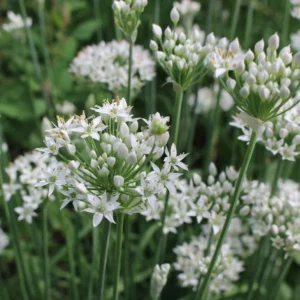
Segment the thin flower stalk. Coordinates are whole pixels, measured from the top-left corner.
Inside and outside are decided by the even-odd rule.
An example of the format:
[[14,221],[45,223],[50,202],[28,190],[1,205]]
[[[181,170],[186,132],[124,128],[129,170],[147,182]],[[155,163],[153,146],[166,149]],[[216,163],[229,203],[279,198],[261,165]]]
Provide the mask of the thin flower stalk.
[[257,134],[253,131],[243,162],[237,183],[236,184],[233,196],[231,200],[231,204],[228,213],[222,230],[218,241],[211,261],[206,275],[202,284],[198,286],[197,294],[195,299],[198,300],[204,299],[209,282],[215,265],[220,253],[222,245],[224,241],[232,219],[238,199],[239,198],[243,182],[251,160],[256,143]]
[[49,249],[48,243],[49,239],[48,234],[48,204],[47,201],[44,205],[43,210],[43,243],[44,263],[44,279],[45,283],[44,298],[46,300],[50,300],[51,298],[51,285],[50,272],[49,253]]

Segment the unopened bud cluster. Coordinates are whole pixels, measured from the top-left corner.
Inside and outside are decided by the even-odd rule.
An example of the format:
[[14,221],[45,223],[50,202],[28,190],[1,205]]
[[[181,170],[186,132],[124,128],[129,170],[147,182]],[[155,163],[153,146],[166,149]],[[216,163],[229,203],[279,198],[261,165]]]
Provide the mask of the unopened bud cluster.
[[[163,33],[162,29],[159,25],[153,24],[153,34],[158,43],[153,40],[150,43],[151,50],[153,51],[158,62],[164,70],[169,76],[172,82],[176,84],[184,90],[185,90],[194,84],[200,81],[205,72],[204,61],[207,54],[210,51],[209,38],[207,40],[207,44],[203,46],[203,36],[201,31],[195,27],[189,37],[183,32],[179,33],[174,29],[167,27]],[[175,6],[171,12],[171,19],[175,27],[178,22],[180,16]]]
[[167,283],[167,279],[170,269],[170,264],[164,264],[160,265],[156,265],[152,274],[151,281],[150,291],[152,296],[153,300],[155,300],[159,299],[160,296],[163,288],[166,284]]
[[[94,214],[93,223],[95,227],[105,218],[114,223],[113,211],[117,210],[129,214],[141,211],[145,205],[155,206],[157,201],[157,195],[167,188],[171,194],[174,190],[174,180],[180,176],[179,170],[184,164],[177,163],[177,158],[173,156],[176,146],[172,145],[171,155],[165,147],[169,138],[168,117],[163,117],[158,113],[150,116],[149,120],[143,120],[144,125],[138,123],[138,119],[134,119],[130,113],[131,107],[127,106],[125,99],[117,100],[111,103],[106,101],[102,105],[92,108],[98,116],[86,119],[85,115],[71,117],[66,121],[62,118],[58,118],[58,124],[53,128],[47,131],[47,135],[45,140],[46,148],[38,149],[46,154],[50,154],[65,163],[63,168],[53,168],[51,173],[44,173],[44,178],[36,186],[50,186],[49,195],[55,190],[50,187],[56,185],[60,193],[64,195],[63,208],[71,201],[77,211],[80,203],[85,207],[84,211]],[[153,162],[164,156],[165,164],[161,168]]]
[[114,0],[112,8],[113,8],[114,14],[115,22],[117,26],[124,34],[128,40],[135,42],[137,34],[137,30],[140,23],[140,17],[144,9],[148,2],[147,0]]
[[216,76],[225,75],[222,80],[226,89],[233,97],[238,108],[253,118],[263,122],[273,119],[291,108],[295,104],[289,100],[294,97],[297,91],[299,85],[300,71],[300,53],[292,54],[289,46],[285,47],[278,52],[280,40],[278,35],[274,34],[268,40],[268,46],[266,50],[264,41],[262,40],[257,43],[254,48],[254,52],[250,50],[244,55],[238,54],[238,45],[237,40],[235,46],[231,43],[226,54],[232,56],[228,66],[224,66],[225,60],[221,64],[223,53],[217,50],[209,57],[209,61],[216,70]]

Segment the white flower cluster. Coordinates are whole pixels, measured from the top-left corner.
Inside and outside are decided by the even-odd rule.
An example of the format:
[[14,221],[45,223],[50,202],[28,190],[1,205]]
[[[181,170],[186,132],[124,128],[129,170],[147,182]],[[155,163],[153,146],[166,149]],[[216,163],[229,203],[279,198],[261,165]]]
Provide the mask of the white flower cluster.
[[[300,106],[298,103],[297,105],[285,113],[286,114],[281,115],[273,120],[267,122],[262,126],[260,134],[257,138],[257,141],[261,143],[264,147],[274,155],[279,154],[283,160],[295,161],[296,157],[300,154],[300,120],[299,116],[300,110]],[[239,138],[241,141],[249,142],[252,133],[252,129],[248,125],[241,117],[241,115],[237,115],[233,117],[233,121],[229,124],[241,129],[243,133]]]
[[[228,49],[227,54],[232,57],[229,62],[221,58],[225,55],[217,50],[208,57],[209,62],[216,70],[216,76],[227,75],[223,83],[227,90],[232,96],[238,108],[246,114],[250,116],[249,121],[249,125],[256,120],[264,122],[273,119],[292,107],[293,103],[286,107],[290,100],[295,96],[299,83],[300,72],[299,68],[300,64],[300,52],[294,55],[291,53],[290,46],[285,47],[278,54],[279,42],[279,38],[277,34],[273,34],[268,41],[268,48],[264,52],[264,41],[262,40],[255,45],[254,52],[250,50],[244,55],[239,55],[239,47],[237,41],[231,43]],[[227,72],[232,69],[234,72]]]
[[297,19],[300,19],[300,1],[298,0],[290,0],[291,5],[292,3],[293,8],[291,12],[291,16]]
[[[128,68],[129,44],[125,41],[113,41],[109,43],[102,42],[97,45],[88,46],[79,52],[77,56],[73,61],[70,67],[70,72],[82,78],[86,78],[95,83],[99,83],[103,84],[112,92],[116,94],[122,94],[127,90],[128,78]],[[148,51],[139,46],[134,46],[133,50],[132,73],[132,87],[133,93],[138,93],[146,81],[152,80],[155,75],[155,63]]]
[[[164,39],[162,29],[159,25],[153,24],[153,32],[161,47],[159,51],[159,45],[153,39],[150,43],[150,48],[155,54],[156,59],[168,75],[173,83],[175,83],[185,90],[197,82],[200,81],[206,70],[204,63],[205,58],[208,52],[210,52],[212,46],[210,42],[216,40],[212,33],[207,37],[207,41],[205,45],[203,45],[203,34],[198,27],[193,27],[192,33],[188,36],[183,32],[177,33],[176,27],[173,31],[170,27],[167,27],[164,32]],[[175,6],[171,12],[171,20],[176,25],[180,18],[177,10]]]
[[[209,176],[206,184],[199,175],[194,174],[193,179],[188,182],[185,180],[177,180],[175,184],[176,189],[176,193],[172,193],[169,197],[168,206],[164,229],[164,235],[170,232],[177,233],[177,228],[185,224],[191,223],[194,217],[199,224],[205,219],[215,235],[222,229],[226,216],[228,210],[230,206],[230,200],[234,190],[235,183],[238,177],[238,172],[232,167],[227,167],[226,170],[218,175],[215,165],[211,162],[209,169]],[[164,207],[163,201],[159,201],[156,206],[149,206],[141,213],[146,217],[147,221],[154,220],[160,220]],[[241,201],[235,214],[244,216],[249,213],[250,207]],[[164,199],[163,195],[160,199]]]
[[1,227],[0,228],[0,256],[3,253],[4,249],[8,246],[9,242],[8,238],[4,231],[3,231]]
[[137,29],[140,23],[140,17],[144,9],[148,2],[147,0],[114,0],[112,8],[114,12],[115,22],[118,27],[125,35],[128,40],[130,39],[135,42],[137,34]]
[[214,85],[214,87],[212,88],[205,87],[198,90],[196,95],[192,94],[189,99],[189,105],[195,114],[199,115],[200,114],[206,114],[215,108],[217,104],[217,98],[220,97],[219,104],[222,110],[226,112],[230,110],[234,106],[234,102],[232,97],[227,91],[223,89],[219,91],[220,87],[218,85]]
[[182,22],[186,29],[188,30],[193,27],[193,22],[194,18],[200,10],[201,8],[201,4],[197,2],[190,0],[183,0],[180,2],[175,2],[174,5],[178,11],[180,15]]
[[[169,117],[161,117],[159,113],[150,116],[149,120],[143,120],[145,125],[140,129],[138,119],[134,119],[130,113],[131,107],[127,106],[125,99],[117,100],[110,103],[105,101],[102,106],[97,106],[92,109],[99,115],[88,119],[84,116],[72,116],[68,121],[58,117],[58,124],[52,129],[48,130],[45,142],[47,148],[39,149],[43,152],[64,160],[65,164],[61,169],[55,165],[50,173],[44,173],[44,179],[35,186],[49,185],[49,194],[51,195],[56,185],[65,197],[62,208],[71,202],[77,211],[80,202],[85,206],[84,211],[94,214],[93,223],[96,227],[104,217],[113,223],[113,212],[117,210],[123,213],[134,213],[139,211],[147,204],[152,207],[156,207],[157,197],[166,187],[171,194],[175,192],[174,182],[181,174],[177,171],[181,168],[187,168],[181,161],[181,156],[177,157],[174,144],[170,154],[166,147],[169,137],[167,122],[169,121]],[[166,154],[162,168],[153,162]]]
[[[173,250],[177,256],[177,260],[174,264],[175,269],[180,272],[178,279],[183,287],[191,287],[195,290],[197,288],[200,275],[204,275],[206,274],[215,249],[216,243],[215,239],[209,246],[209,236],[203,234],[200,236],[192,238],[190,243],[185,243],[177,247]],[[243,263],[238,257],[234,255],[229,244],[225,242],[221,248],[221,252],[212,274],[212,278],[209,287],[209,291],[214,294],[217,295],[225,291],[228,291],[232,289],[233,285],[239,278],[239,274],[244,270]]]
[[5,201],[10,201],[13,196],[19,192],[24,205],[15,208],[15,210],[19,216],[17,220],[23,220],[31,225],[33,217],[37,216],[36,212],[43,200],[47,198],[47,189],[40,187],[35,189],[34,186],[42,179],[41,172],[50,172],[51,165],[54,163],[55,159],[43,155],[39,152],[35,151],[18,157],[16,160],[5,169],[10,181],[3,184],[3,193]]
[[16,30],[21,29],[26,26],[29,27],[33,26],[32,25],[32,20],[31,18],[27,18],[25,21],[23,20],[21,15],[15,14],[14,12],[10,11],[8,11],[7,16],[9,23],[6,23],[2,24],[2,27],[3,31],[11,32],[12,31]]
[[253,200],[253,206],[250,213],[254,216],[251,226],[256,225],[256,232],[262,235],[271,234],[272,245],[278,249],[282,249],[286,254],[286,256],[295,254],[300,252],[300,219],[299,215],[300,205],[300,188],[298,183],[288,180],[284,181],[280,181],[278,185],[278,193],[272,197],[268,197],[267,201],[261,201],[257,196],[255,203]]
[[170,264],[163,264],[160,266],[161,265],[156,265],[152,274],[151,279],[150,291],[152,296],[153,300],[159,299],[160,296],[163,288],[166,284],[167,283],[167,279],[170,269]]

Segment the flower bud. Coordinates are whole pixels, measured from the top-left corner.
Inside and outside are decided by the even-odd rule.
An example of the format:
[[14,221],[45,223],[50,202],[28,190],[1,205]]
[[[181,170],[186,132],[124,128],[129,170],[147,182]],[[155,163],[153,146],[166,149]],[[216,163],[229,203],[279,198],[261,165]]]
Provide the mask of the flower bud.
[[131,152],[130,152],[127,158],[127,162],[130,164],[135,165],[137,162],[137,156],[135,152],[133,151]]
[[217,175],[217,169],[214,163],[210,163],[209,168],[209,173],[210,175],[215,176]]
[[284,85],[283,85],[280,90],[280,96],[285,100],[290,96],[290,92],[289,88]]
[[130,131],[128,125],[124,122],[123,121],[120,127],[120,136],[122,140],[123,138],[123,140],[127,138],[130,134]]
[[117,151],[117,154],[119,158],[123,158],[123,159],[127,158],[128,154],[128,149],[125,144],[121,143]]
[[97,159],[97,155],[95,151],[93,150],[91,150],[90,153],[91,158],[96,159]]
[[263,86],[259,88],[259,94],[262,100],[264,101],[269,99],[270,95],[270,90],[264,86]]
[[150,44],[149,46],[152,51],[156,52],[158,50],[158,46],[156,42],[152,40],[151,39]]
[[228,78],[226,82],[227,87],[231,90],[235,90],[234,89],[236,85],[236,81],[234,79]]
[[110,173],[108,169],[105,167],[101,168],[98,172],[99,176],[104,177],[108,177],[109,173]]
[[90,164],[92,168],[96,169],[98,166],[98,161],[94,159],[92,159]]
[[116,158],[114,157],[108,157],[106,163],[107,161],[107,165],[110,167],[113,167],[114,166],[116,162]]
[[172,39],[172,32],[170,28],[171,27],[167,27],[164,32],[165,38],[169,40]]
[[83,183],[78,183],[75,185],[75,189],[78,193],[83,194],[87,194],[88,192],[88,191]]
[[201,176],[199,174],[195,173],[194,172],[192,176],[194,184],[197,186],[201,184],[202,180]]
[[70,155],[74,155],[76,152],[76,146],[72,144],[68,144],[66,147],[68,152]]
[[250,207],[247,205],[243,207],[242,207],[239,212],[241,216],[247,216],[248,215],[250,211]]
[[261,53],[264,49],[264,41],[262,40],[258,42],[255,44],[255,46],[254,50],[257,55]]
[[155,24],[153,24],[152,27],[153,33],[156,38],[161,39],[162,35],[162,31],[161,27]]
[[297,52],[294,56],[292,62],[292,67],[293,69],[298,68],[300,67],[300,52]]
[[115,187],[118,188],[122,187],[124,184],[124,177],[117,175],[115,175],[113,179]]
[[245,85],[246,86],[243,86],[240,90],[240,94],[243,98],[247,98],[249,95],[250,94],[249,87]]
[[162,264],[161,266],[157,265],[155,266],[151,279],[151,283],[150,292],[153,299],[157,299],[160,297],[162,290],[165,285],[167,281],[168,274],[170,270],[170,265],[168,264]]
[[80,163],[76,161],[73,160],[69,162],[68,165],[69,170],[75,172],[79,167]]
[[130,128],[130,132],[132,133],[136,133],[138,129],[138,123],[139,122],[135,121],[131,123],[129,127]]
[[237,54],[240,50],[240,46],[238,38],[237,38],[232,42],[230,43],[229,48],[234,54]]
[[275,33],[275,34],[271,36],[268,40],[268,44],[271,50],[276,51],[279,47],[279,41],[280,43],[279,37],[277,33]]
[[172,9],[170,15],[171,21],[172,21],[174,25],[178,25],[177,24],[180,18],[179,12],[177,11],[176,7],[172,7],[174,8]]

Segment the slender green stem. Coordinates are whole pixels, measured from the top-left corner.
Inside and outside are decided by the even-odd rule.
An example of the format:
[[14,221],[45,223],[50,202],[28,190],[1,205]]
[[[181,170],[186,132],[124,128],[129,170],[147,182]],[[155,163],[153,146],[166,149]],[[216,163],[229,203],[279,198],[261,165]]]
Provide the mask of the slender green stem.
[[154,266],[160,262],[160,259],[162,255],[162,252],[164,240],[164,235],[163,231],[165,223],[166,215],[167,215],[167,211],[169,200],[169,191],[167,191],[166,197],[165,199],[164,208],[161,220],[161,227],[159,235],[159,243],[157,249],[156,255],[155,258],[155,262]]
[[56,106],[55,106],[57,101],[56,98],[56,91],[54,87],[54,79],[52,67],[50,57],[50,55],[47,43],[46,23],[45,18],[45,2],[44,0],[42,1],[38,1],[39,5],[39,18],[40,32],[43,50],[43,53],[45,64],[46,73],[49,81],[51,84],[51,93],[52,99],[50,96],[49,98],[49,102],[51,102],[54,117],[56,114]]
[[50,271],[48,243],[48,204],[47,201],[44,205],[43,212],[43,242],[44,262],[44,272],[45,290],[44,299],[49,300],[51,299],[51,288],[50,275]]
[[188,149],[187,153],[189,153],[188,158],[188,166],[191,166],[193,159],[193,146],[195,135],[196,128],[197,124],[197,119],[198,115],[195,113],[195,109],[193,109],[192,113],[190,129],[190,132],[188,140]]
[[251,41],[251,35],[253,20],[253,10],[254,12],[253,6],[254,0],[249,0],[246,21],[245,37],[244,44],[245,49],[247,49],[248,48]]
[[[44,81],[40,65],[38,59],[37,51],[34,42],[33,38],[32,33],[29,27],[25,25],[25,31],[27,38],[32,59],[37,79],[39,81],[43,95],[43,97],[47,102],[49,106],[49,108],[51,107],[50,112],[52,109],[52,117],[56,116],[55,115],[55,108],[52,103],[49,100],[44,88]],[[27,19],[27,15],[26,8],[24,1],[25,0],[19,0],[19,4],[21,12],[23,19]],[[51,105],[51,103],[52,104],[52,108]]]
[[232,20],[230,34],[230,40],[232,40],[234,38],[236,31],[238,21],[239,17],[240,10],[241,4],[241,0],[236,0],[235,3],[235,8]]
[[278,186],[278,181],[282,172],[283,165],[283,161],[280,157],[280,159],[278,159],[275,173],[272,183],[271,190],[271,196],[274,196],[277,190]]
[[177,85],[176,89],[175,108],[173,113],[173,117],[172,124],[173,122],[172,128],[171,143],[177,144],[179,131],[180,123],[181,112],[182,106],[183,92],[184,92],[182,88],[178,86]]
[[130,107],[132,103],[131,94],[131,89],[132,71],[132,64],[133,48],[133,44],[132,39],[130,36],[129,43],[129,55],[128,66],[129,64],[128,72],[128,76],[127,93],[127,100],[129,104]]
[[275,300],[277,299],[279,295],[279,291],[282,283],[285,278],[288,271],[293,260],[292,257],[288,257],[288,258],[284,260],[283,264],[281,267],[281,271],[280,275],[277,280],[273,287],[273,291],[272,289],[269,294],[271,296],[267,299],[271,300]]
[[130,274],[130,240],[131,226],[130,217],[128,214],[125,219],[125,239],[124,244],[125,242],[124,249],[124,276],[125,294],[125,298],[126,300],[130,300],[131,298],[132,281],[132,277]]
[[216,0],[210,0],[209,3],[208,15],[207,20],[207,26],[206,26],[207,28],[206,32],[212,32],[213,17],[215,6],[216,8]]
[[255,290],[256,290],[256,284],[263,270],[264,265],[261,261],[264,257],[265,248],[268,246],[269,242],[269,237],[264,237],[261,242],[259,247],[257,259],[255,264],[256,266],[254,276],[252,276],[248,291],[246,300],[250,300],[253,298]]
[[98,21],[99,23],[97,29],[97,37],[99,41],[102,40],[103,36],[102,38],[102,32],[100,24],[101,20],[100,11],[100,1],[98,0],[93,0],[94,10],[97,23]]
[[291,9],[290,1],[286,1],[284,16],[282,30],[282,37],[283,45],[289,44],[288,43],[288,37],[290,21],[290,7]]
[[99,234],[98,229],[99,228],[95,227],[93,229],[93,244],[92,263],[90,277],[89,281],[88,294],[88,300],[92,300],[93,298],[94,283],[95,277],[96,272],[98,264],[97,265],[97,260],[99,253],[99,247],[98,249],[99,243]]
[[65,215],[61,209],[61,217],[63,229],[65,230],[65,240],[66,240],[68,256],[69,264],[71,275],[70,282],[71,280],[71,285],[73,296],[75,300],[79,300],[79,296],[78,291],[76,284],[76,268],[74,254],[75,246],[73,235],[74,237],[74,231],[72,227],[70,222],[66,222],[66,217],[67,219],[66,213]]
[[211,161],[214,147],[217,134],[219,125],[220,114],[221,110],[220,109],[220,105],[221,93],[222,89],[220,88],[218,92],[216,105],[212,114],[211,113],[210,121],[209,119],[210,126],[208,126],[207,135],[208,139],[205,156],[205,162],[204,169],[206,173],[208,171],[208,167]]
[[254,132],[252,132],[251,138],[245,155],[239,175],[235,188],[233,196],[231,200],[231,204],[228,212],[226,218],[225,222],[218,241],[211,261],[206,275],[202,285],[198,285],[197,293],[195,299],[196,300],[204,299],[203,297],[205,294],[207,288],[214,268],[216,263],[228,230],[232,219],[234,215],[235,209],[239,198],[246,173],[247,172],[256,143],[257,134]]
[[118,289],[119,287],[120,273],[121,267],[122,247],[123,232],[124,218],[124,214],[122,213],[118,213],[117,224],[117,242],[116,246],[115,263],[114,283],[113,288],[113,300],[118,300],[119,293]]
[[105,280],[107,261],[108,253],[110,237],[111,227],[111,223],[105,220],[103,226],[103,230],[101,239],[102,239],[101,243],[101,247],[100,268],[100,282],[99,286],[97,299],[105,299]]

